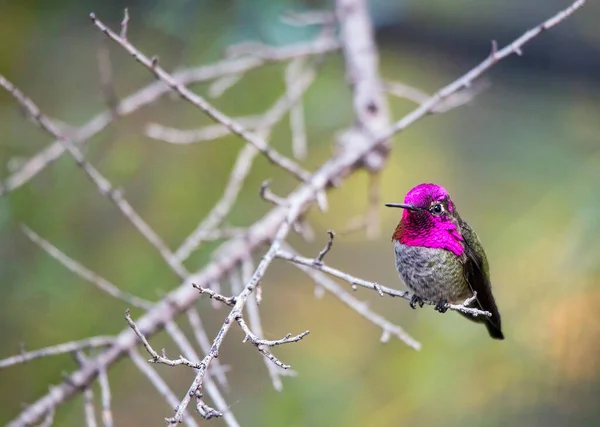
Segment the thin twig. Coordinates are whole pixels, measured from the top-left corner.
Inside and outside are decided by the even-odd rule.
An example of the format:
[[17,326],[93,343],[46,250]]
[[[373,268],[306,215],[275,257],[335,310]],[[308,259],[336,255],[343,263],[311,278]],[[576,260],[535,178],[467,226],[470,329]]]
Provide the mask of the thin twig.
[[[486,81],[478,81],[468,88],[462,90],[447,98],[442,102],[438,103],[431,111],[433,113],[444,113],[461,106],[467,104],[471,101],[484,90],[488,88],[490,84]],[[398,82],[386,82],[382,85],[387,92],[397,97],[408,99],[418,104],[425,102],[430,99],[430,95],[420,90]]]
[[[353,288],[359,286],[374,290],[379,293],[380,296],[387,295],[394,297],[399,297],[410,301],[412,295],[407,291],[400,291],[380,285],[374,282],[367,281],[353,276],[349,274],[333,268],[326,265],[322,262],[318,262],[317,259],[312,259],[304,257],[282,250],[277,253],[277,257],[298,264],[313,268],[343,280],[351,284]],[[469,314],[475,317],[480,316],[486,316],[491,317],[491,313],[487,311],[477,309],[464,304],[446,304],[447,308],[453,310]],[[433,305],[437,305],[437,302],[428,301],[424,301],[424,304]]]
[[[292,106],[289,113],[290,124],[290,128],[292,136],[292,150],[295,158],[301,160],[305,159],[307,155],[307,139],[303,106],[301,100]],[[286,84],[288,88],[295,83],[305,62],[304,58],[292,60],[286,69],[285,76]]]
[[323,11],[315,11],[301,12],[301,13],[289,11],[284,13],[281,17],[281,21],[286,24],[292,26],[330,25],[335,21],[335,15],[330,11],[325,10]]
[[121,23],[121,27],[120,38],[124,40],[128,40],[127,39],[128,24],[130,19],[129,14],[128,8],[124,8],[124,15],[123,19]]
[[[145,132],[148,137],[169,143],[179,145],[186,145],[201,142],[211,141],[231,134],[231,130],[222,124],[212,124],[200,128],[187,130],[179,129],[165,126],[155,123],[151,123],[146,126]],[[260,122],[260,118],[255,116],[249,117],[242,117],[235,119],[240,123],[249,128],[255,128]]]
[[151,307],[153,303],[147,300],[138,297],[123,291],[110,282],[82,265],[65,254],[49,242],[41,237],[28,227],[21,224],[21,229],[29,239],[73,273],[87,281],[109,295],[136,307],[147,309]]
[[278,340],[267,340],[261,339],[252,332],[240,315],[235,319],[244,333],[246,334],[246,340],[250,341],[258,350],[260,352],[272,362],[279,367],[283,369],[289,369],[290,366],[283,363],[271,353],[265,348],[289,343],[297,342],[310,333],[308,330],[300,334],[293,336],[289,333],[284,337]]
[[217,98],[221,96],[229,89],[242,79],[243,74],[234,74],[225,76],[216,80],[210,85],[208,89],[208,93],[211,98]]
[[111,397],[110,386],[108,381],[108,377],[106,369],[100,369],[98,376],[98,380],[100,387],[101,392],[101,396],[102,420],[105,427],[113,427],[113,419],[111,407]]
[[286,202],[286,199],[281,197],[274,194],[270,189],[271,180],[269,179],[262,182],[260,188],[259,193],[260,197],[266,201],[271,203],[277,206],[284,206]]
[[73,341],[48,347],[33,351],[27,352],[21,351],[20,354],[0,360],[0,369],[19,364],[28,362],[35,359],[75,352],[92,348],[98,348],[110,346],[114,341],[114,337],[106,336],[97,336],[78,341]]
[[230,297],[226,297],[213,291],[212,289],[202,287],[192,282],[192,286],[199,291],[200,294],[207,294],[210,298],[223,303],[231,307],[235,306],[236,300],[235,296]]
[[316,282],[318,286],[333,294],[341,301],[360,315],[377,326],[382,329],[382,341],[389,336],[394,336],[416,350],[420,350],[421,344],[413,338],[399,326],[392,323],[380,315],[370,310],[365,302],[360,301],[350,294],[337,283],[321,272],[311,266],[307,266],[302,264],[293,264],[304,272]]
[[170,366],[175,366],[184,365],[196,369],[201,369],[201,364],[193,362],[182,356],[176,359],[169,359],[164,353],[161,357],[151,346],[143,334],[132,319],[130,315],[130,311],[126,310],[125,318],[128,324],[138,337],[148,352],[153,357],[147,361],[154,363],[158,363]]
[[[193,232],[189,235],[175,252],[176,260],[185,261],[189,256],[214,229],[218,227],[231,210],[245,180],[249,173],[258,151],[254,146],[247,145],[242,148],[233,168],[227,185],[222,197],[215,205],[206,218],[201,221]],[[316,71],[312,68],[308,68],[296,81],[294,85],[288,87],[286,93],[278,99],[263,117],[255,129],[258,134],[267,138],[272,128],[283,118],[285,114],[295,103],[299,101],[316,77]]]
[[182,279],[189,274],[175,258],[164,242],[149,225],[145,222],[124,197],[121,191],[114,189],[111,184],[96,168],[86,161],[82,152],[72,141],[63,134],[51,120],[46,117],[32,100],[28,98],[10,82],[0,75],[0,86],[4,87],[25,109],[32,118],[47,132],[63,144],[65,148],[73,158],[78,166],[83,170],[97,187],[100,193],[109,199],[159,253],[175,273]]
[[[146,376],[153,386],[165,399],[171,409],[175,408],[179,402],[175,395],[168,385],[152,367],[142,357],[136,349],[132,348],[129,353],[131,359],[143,375]],[[187,424],[191,427],[199,427],[190,415],[186,411],[184,414],[183,422]]]
[[[261,353],[266,356],[264,360],[275,390],[280,391],[283,389],[283,384],[281,379],[281,375],[290,372],[294,375],[295,371],[281,369],[281,366],[276,363],[272,363],[274,357],[266,350],[253,342]],[[258,288],[256,293],[250,296],[247,302],[246,307],[250,328],[255,331],[258,336],[264,336],[260,316],[258,298]],[[241,271],[242,269],[242,279],[245,283],[250,280],[254,268],[250,259],[242,261]]]
[[[319,38],[310,42],[280,47],[274,47],[269,50],[268,54],[261,57],[248,57],[236,59],[228,59],[212,64],[183,70],[172,75],[180,83],[185,85],[204,82],[227,75],[244,73],[262,66],[270,62],[278,62],[290,60],[295,58],[325,54],[339,49],[339,44],[334,38]],[[121,101],[114,111],[106,111],[95,116],[73,134],[72,138],[75,143],[80,144],[90,139],[110,125],[118,117],[123,117],[133,113],[143,107],[152,104],[167,93],[171,92],[170,88],[161,81],[156,81],[133,93]],[[66,151],[60,141],[56,141],[29,159],[16,171],[11,174],[0,186],[0,195],[14,190],[25,184],[61,156]]]
[[332,230],[327,231],[329,237],[328,241],[325,246],[319,253],[317,257],[314,261],[315,264],[323,265],[323,260],[326,254],[330,251],[332,247],[335,234]]
[[184,85],[176,80],[173,75],[169,74],[159,65],[155,59],[148,58],[129,42],[121,37],[106,26],[96,17],[94,13],[90,13],[90,18],[96,27],[102,31],[105,35],[125,49],[133,58],[143,65],[159,79],[165,83],[175,92],[184,99],[202,111],[213,120],[224,125],[241,138],[258,149],[269,161],[287,171],[302,181],[306,181],[311,175],[292,160],[284,156],[268,145],[266,141],[258,135],[249,131],[239,123],[215,108],[203,98],[190,90]]
[[[83,392],[84,408],[84,412],[86,423],[86,427],[97,427],[97,423],[96,418],[94,404],[94,395],[91,384],[85,388]],[[86,358],[82,351],[77,351],[73,354],[80,367],[86,363]]]
[[85,418],[87,427],[97,427],[97,422],[95,416],[95,412],[93,398],[94,400],[93,391],[91,387],[86,387],[84,391],[83,390],[84,408]]
[[[193,332],[195,339],[203,353],[208,353],[210,350],[210,342],[202,323],[201,319],[196,310],[193,308],[186,311],[188,320]],[[219,384],[226,392],[230,390],[229,384],[225,373],[225,369],[218,360],[215,360],[212,365],[212,373]]]
[[[224,399],[217,386],[212,380],[212,372],[214,367],[211,367],[211,371],[207,373],[204,379],[204,387],[213,401],[217,409],[214,409],[204,403],[202,393],[195,393],[197,404],[196,408],[201,416],[208,419],[214,417],[223,417],[224,422],[230,427],[240,427],[239,424]],[[175,322],[171,321],[165,327],[166,331],[180,350],[184,356],[191,360],[200,360],[200,357],[194,349],[190,342],[182,331]],[[164,419],[171,424],[175,423],[173,417]],[[181,421],[180,417],[177,422]]]

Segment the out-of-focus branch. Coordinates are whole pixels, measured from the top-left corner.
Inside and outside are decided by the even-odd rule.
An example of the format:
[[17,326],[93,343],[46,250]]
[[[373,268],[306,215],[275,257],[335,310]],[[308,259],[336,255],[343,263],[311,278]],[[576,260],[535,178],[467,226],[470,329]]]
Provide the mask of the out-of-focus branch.
[[101,409],[102,407],[101,416],[102,420],[105,427],[113,427],[113,419],[111,407],[111,395],[107,372],[106,369],[101,369],[98,375],[101,393]]
[[0,75],[0,86],[4,87],[24,108],[27,112],[44,130],[62,143],[67,151],[73,158],[77,164],[97,187],[100,193],[109,199],[146,239],[159,253],[172,270],[181,278],[185,278],[188,274],[181,264],[177,261],[165,243],[151,227],[145,222],[124,197],[122,192],[115,189],[107,179],[93,166],[87,161],[81,151],[48,117],[43,114],[36,104],[10,82]]
[[[150,123],[146,128],[146,135],[151,138],[178,145],[185,145],[214,140],[231,134],[231,130],[222,124],[214,124],[195,129],[186,130],[169,127],[156,123]],[[261,117],[254,116],[252,117],[241,117],[235,120],[249,128],[255,128]]]
[[[340,25],[340,34],[345,60],[347,77],[353,89],[353,100],[355,119],[355,126],[340,137],[339,150],[354,150],[357,145],[362,146],[368,143],[373,137],[380,138],[389,128],[389,112],[386,98],[381,88],[378,64],[379,60],[373,32],[372,23],[367,10],[367,0],[336,0],[335,12]],[[373,238],[377,237],[380,231],[379,216],[380,203],[378,174],[385,164],[390,148],[389,138],[382,138],[376,149],[372,150],[361,161],[370,172],[370,179],[367,214],[365,223],[368,237]]]
[[[137,350],[134,348],[129,352],[129,356],[141,373],[146,376],[154,387],[165,399],[170,408],[175,408],[179,402],[175,395],[166,383],[160,376],[142,357]],[[183,422],[191,427],[198,427],[197,423],[190,417],[188,412],[184,412]]]
[[[380,296],[386,295],[403,298],[410,301],[412,296],[408,291],[401,291],[383,286],[376,283],[361,279],[341,271],[328,266],[317,259],[313,259],[304,257],[282,250],[277,253],[277,257],[291,262],[318,270],[343,280],[352,285],[354,291],[358,285],[378,292]],[[491,316],[491,313],[467,306],[474,301],[469,299],[462,304],[446,304],[447,308],[453,310],[462,312],[471,315],[475,317],[480,316]],[[438,303],[423,300],[424,304],[435,305]]]
[[78,341],[74,341],[56,345],[29,352],[21,351],[20,354],[0,360],[0,369],[2,369],[14,365],[28,362],[35,359],[58,355],[71,353],[92,348],[98,348],[110,346],[114,341],[114,337],[104,336],[97,336]]
[[[116,298],[121,299],[134,305],[141,308],[148,309],[152,306],[151,302],[130,295],[122,291],[117,287],[102,277],[90,271],[63,253],[51,244],[40,237],[27,227],[23,226],[24,232],[37,244],[72,272],[93,284],[103,291]],[[110,391],[105,369],[99,372],[99,381],[101,385],[103,408],[103,421],[105,425],[112,425],[112,416],[110,410]],[[193,353],[189,344],[179,329],[174,322],[168,322],[165,326],[167,331],[171,336],[175,342],[179,343],[180,347],[187,349],[187,353]],[[209,395],[219,403],[219,407],[225,407],[223,400],[219,392],[209,379],[207,379],[207,386]],[[213,371],[222,378],[222,373],[223,369],[217,360],[213,365]],[[205,334],[200,323],[193,324],[195,334],[198,336]],[[228,419],[227,424],[231,426],[237,425],[235,419],[229,414],[227,414]]]
[[[295,158],[301,160],[306,158],[308,149],[303,106],[301,101],[300,101],[291,106],[289,114],[290,118],[290,128],[292,136],[292,150]],[[290,62],[285,72],[285,79],[288,92],[291,92],[290,86],[294,85],[300,74],[305,60],[301,58]]]
[[[227,75],[242,74],[271,62],[279,62],[304,57],[325,54],[339,49],[340,45],[337,41],[331,38],[319,38],[314,41],[281,47],[274,47],[260,57],[246,57],[234,59],[228,59],[208,65],[183,70],[173,74],[173,78],[184,85],[209,81]],[[90,139],[110,125],[118,117],[123,117],[133,113],[143,107],[152,104],[171,91],[170,87],[161,81],[156,81],[122,99],[113,111],[106,111],[97,115],[73,133],[72,139],[75,143],[80,144]],[[62,155],[65,150],[60,141],[56,141],[29,159],[16,171],[11,174],[0,186],[0,195],[19,188],[43,170]]]
[[[250,340],[265,357],[264,361],[270,376],[274,388],[278,391],[283,390],[283,384],[281,378],[282,375],[295,375],[297,372],[289,370],[289,365],[284,365],[269,352],[264,344],[259,344],[260,340],[253,333],[247,334],[245,338]],[[247,302],[246,307],[247,314],[251,329],[255,331],[258,336],[264,336],[264,334],[260,317],[259,306],[260,298],[259,293],[260,287],[258,287],[256,293],[250,296]],[[240,289],[234,292],[240,292],[243,284],[249,281],[254,270],[251,260],[248,258],[242,262],[241,268]],[[243,330],[242,319],[239,322]]]
[[319,287],[331,293],[350,308],[369,321],[379,327],[382,331],[381,342],[387,342],[391,336],[394,336],[416,350],[420,350],[421,344],[413,338],[399,326],[394,324],[383,317],[369,309],[366,303],[357,299],[349,293],[341,286],[325,274],[313,268],[299,264],[294,264],[300,269],[313,279]]
[[120,36],[107,27],[92,13],[90,17],[95,25],[112,40],[121,46],[135,59],[155,75],[160,80],[167,84],[170,88],[184,99],[202,111],[212,119],[228,128],[234,133],[250,144],[257,148],[268,160],[287,171],[302,181],[308,180],[310,174],[292,160],[284,156],[267,144],[265,140],[258,135],[250,132],[238,122],[223,113],[210,104],[203,98],[190,90],[184,85],[176,80],[174,76],[166,72],[158,63],[155,57],[150,59],[142,53],[127,40],[122,39]]
[[[175,252],[175,257],[181,261],[186,260],[190,255],[213,230],[218,227],[227,215],[231,211],[243,184],[251,169],[252,164],[258,153],[257,149],[251,145],[246,145],[240,152],[233,168],[227,185],[222,197],[214,206],[206,218],[201,221],[193,232],[189,235]],[[316,72],[315,68],[309,68],[287,87],[287,92],[275,102],[272,106],[264,115],[256,127],[256,133],[267,140],[272,128],[282,119],[287,111],[301,99],[316,77]]]
[[121,300],[135,307],[146,309],[150,308],[154,303],[123,291],[110,282],[82,265],[65,254],[49,242],[42,238],[27,226],[22,225],[21,229],[30,240],[55,259],[69,270],[78,276],[89,282],[107,294],[113,297]]
[[[201,319],[196,310],[193,308],[186,312],[188,320],[193,332],[195,338],[203,354],[210,352],[210,342],[202,323]],[[221,387],[227,392],[228,392],[230,388],[225,373],[224,367],[219,363],[214,363],[212,367],[215,378]]]

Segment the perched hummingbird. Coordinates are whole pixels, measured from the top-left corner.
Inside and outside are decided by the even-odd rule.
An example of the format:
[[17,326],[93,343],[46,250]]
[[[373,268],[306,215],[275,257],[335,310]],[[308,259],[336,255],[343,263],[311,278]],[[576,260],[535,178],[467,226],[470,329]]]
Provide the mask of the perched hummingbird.
[[396,266],[400,276],[414,294],[410,304],[414,310],[416,302],[422,307],[424,300],[436,303],[436,310],[443,312],[447,311],[446,303],[460,304],[477,293],[476,299],[470,306],[492,313],[492,317],[480,316],[474,317],[468,314],[460,313],[471,320],[479,323],[483,322],[492,338],[502,340],[501,321],[499,312],[492,294],[487,257],[475,232],[459,215],[446,189],[436,184],[420,184],[407,193],[403,204],[397,203],[389,203],[385,206],[405,209],[392,237],[395,254]]

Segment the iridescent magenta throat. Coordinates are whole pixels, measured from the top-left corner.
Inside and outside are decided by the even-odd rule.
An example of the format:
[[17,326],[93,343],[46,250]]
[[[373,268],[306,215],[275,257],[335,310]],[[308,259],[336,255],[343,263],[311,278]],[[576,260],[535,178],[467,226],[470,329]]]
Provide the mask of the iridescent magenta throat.
[[[408,211],[404,211],[402,220],[398,228],[398,232],[395,236],[400,243],[409,246],[413,246],[443,249],[453,252],[455,255],[460,256],[464,253],[463,239],[454,222],[447,220],[445,221],[440,218],[430,216],[425,212],[416,214]],[[417,218],[408,218],[414,215],[426,215],[430,217],[426,218],[420,218],[416,221]]]

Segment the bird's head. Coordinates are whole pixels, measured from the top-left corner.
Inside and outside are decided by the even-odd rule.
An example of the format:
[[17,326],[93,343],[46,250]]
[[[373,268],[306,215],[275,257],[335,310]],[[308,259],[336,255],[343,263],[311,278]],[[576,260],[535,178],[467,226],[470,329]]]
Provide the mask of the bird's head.
[[419,246],[448,249],[459,255],[464,251],[458,221],[458,214],[450,196],[444,187],[436,184],[427,184],[423,183],[413,188],[405,196],[404,203],[386,203],[386,207],[403,208],[402,217],[393,235],[392,239],[408,246]]

